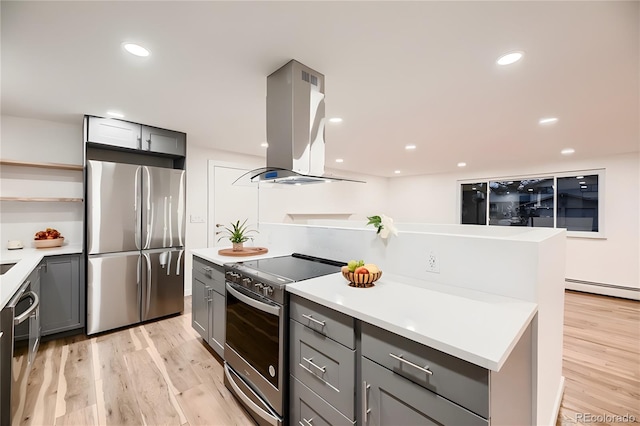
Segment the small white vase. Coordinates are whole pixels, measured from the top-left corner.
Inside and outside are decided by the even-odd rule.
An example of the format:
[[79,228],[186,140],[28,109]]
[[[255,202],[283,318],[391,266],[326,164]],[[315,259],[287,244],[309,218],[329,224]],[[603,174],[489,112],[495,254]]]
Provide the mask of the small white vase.
[[242,251],[243,249],[243,243],[232,243],[232,251]]

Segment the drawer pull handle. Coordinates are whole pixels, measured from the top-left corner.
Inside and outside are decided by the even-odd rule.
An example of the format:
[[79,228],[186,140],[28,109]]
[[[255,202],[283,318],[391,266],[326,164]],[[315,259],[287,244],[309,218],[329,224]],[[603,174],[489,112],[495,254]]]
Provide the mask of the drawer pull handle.
[[313,426],[312,422],[313,420],[313,418],[309,419],[308,420],[303,417],[303,420],[301,421],[299,421],[299,425],[302,426]]
[[302,314],[302,316],[308,320],[316,323],[323,327],[326,325],[325,321],[321,321],[316,319],[311,316],[313,315]]
[[429,375],[433,375],[433,372],[429,370],[429,366],[422,367],[403,358],[403,355],[396,355],[392,353],[388,355],[395,359],[415,368]]
[[207,266],[201,268],[206,272],[204,273],[210,273],[212,272],[212,268]]
[[371,386],[366,383],[368,382],[364,381],[363,380],[363,385],[362,394],[363,402],[362,406],[363,412],[363,419],[365,424],[368,423],[368,415],[370,414],[371,410],[368,406],[368,392]]
[[321,367],[316,364],[312,361],[313,358],[306,359],[305,357],[301,358],[311,366],[319,370],[323,373],[327,372],[326,371],[326,366]]

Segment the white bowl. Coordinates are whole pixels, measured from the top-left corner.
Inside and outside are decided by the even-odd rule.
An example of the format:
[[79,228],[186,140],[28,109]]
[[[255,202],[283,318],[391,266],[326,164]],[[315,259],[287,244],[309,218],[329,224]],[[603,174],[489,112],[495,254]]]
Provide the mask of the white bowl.
[[64,241],[64,237],[61,237],[56,239],[34,240],[33,242],[35,247],[38,248],[45,248],[58,247],[62,246],[62,245]]

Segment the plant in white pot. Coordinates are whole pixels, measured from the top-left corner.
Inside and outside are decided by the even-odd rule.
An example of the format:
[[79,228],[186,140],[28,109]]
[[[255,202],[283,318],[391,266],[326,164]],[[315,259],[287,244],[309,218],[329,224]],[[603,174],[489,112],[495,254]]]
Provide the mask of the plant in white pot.
[[254,229],[250,229],[246,223],[248,219],[245,219],[241,224],[239,220],[234,223],[232,221],[229,227],[219,224],[215,226],[223,229],[216,232],[216,236],[222,234],[217,241],[227,238],[232,242],[233,247],[233,251],[243,251],[243,245],[246,241],[253,240],[252,233],[257,233],[258,231]]

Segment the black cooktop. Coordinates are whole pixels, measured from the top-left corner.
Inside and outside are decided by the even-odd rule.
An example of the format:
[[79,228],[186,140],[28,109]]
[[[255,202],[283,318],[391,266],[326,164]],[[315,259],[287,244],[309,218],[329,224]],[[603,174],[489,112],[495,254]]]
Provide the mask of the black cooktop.
[[299,281],[339,272],[341,267],[347,263],[314,257],[297,253],[295,253],[290,256],[285,256],[242,262],[243,267],[250,268],[262,272],[275,275],[295,281]]

